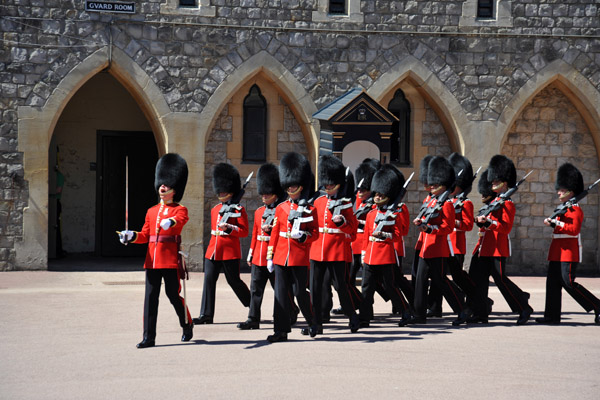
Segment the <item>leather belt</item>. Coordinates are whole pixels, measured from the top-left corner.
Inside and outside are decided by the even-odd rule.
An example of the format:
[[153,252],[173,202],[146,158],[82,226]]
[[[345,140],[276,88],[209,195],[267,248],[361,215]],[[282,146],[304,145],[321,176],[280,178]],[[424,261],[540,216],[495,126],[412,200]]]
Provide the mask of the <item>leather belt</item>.
[[181,243],[181,235],[151,235],[149,239],[150,242],[177,243]]

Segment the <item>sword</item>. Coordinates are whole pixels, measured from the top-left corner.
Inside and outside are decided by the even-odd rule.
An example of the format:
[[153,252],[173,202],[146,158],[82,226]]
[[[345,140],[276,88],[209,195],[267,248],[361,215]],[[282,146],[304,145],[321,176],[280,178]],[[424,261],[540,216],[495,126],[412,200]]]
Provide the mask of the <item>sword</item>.
[[[125,163],[125,193],[125,231],[128,231],[128,189],[129,185],[128,172],[128,156],[126,156]],[[124,244],[127,245],[127,243]]]
[[184,269],[184,274],[182,278],[183,284],[183,302],[185,317],[185,321],[186,325],[189,324],[188,317],[187,303],[186,288],[186,279],[187,269],[186,260],[188,256],[189,255],[182,250],[178,252],[181,256],[183,269]]

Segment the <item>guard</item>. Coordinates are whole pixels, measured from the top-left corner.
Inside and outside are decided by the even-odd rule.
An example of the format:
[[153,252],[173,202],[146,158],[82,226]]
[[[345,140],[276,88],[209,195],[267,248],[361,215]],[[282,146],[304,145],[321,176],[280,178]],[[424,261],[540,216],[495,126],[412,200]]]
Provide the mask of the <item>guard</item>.
[[157,163],[155,173],[155,188],[160,198],[160,203],[149,209],[146,214],[144,226],[140,232],[126,230],[119,233],[121,243],[148,244],[144,267],[146,274],[144,312],[144,325],[143,340],[137,344],[137,348],[155,347],[156,328],[160,289],[162,280],[165,282],[165,291],[179,318],[180,325],[183,329],[182,341],[187,342],[193,338],[193,327],[190,314],[183,298],[179,296],[181,289],[179,279],[186,279],[185,271],[181,271],[181,253],[180,255],[181,231],[189,219],[187,208],[179,204],[183,196],[188,176],[187,162],[179,154],[169,153],[161,157]]

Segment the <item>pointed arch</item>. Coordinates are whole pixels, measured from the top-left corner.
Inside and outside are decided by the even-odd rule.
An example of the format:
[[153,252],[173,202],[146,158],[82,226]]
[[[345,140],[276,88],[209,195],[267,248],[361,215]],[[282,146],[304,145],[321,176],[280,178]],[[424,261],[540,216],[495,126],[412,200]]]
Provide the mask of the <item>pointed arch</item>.
[[318,110],[310,95],[296,77],[282,64],[266,51],[262,51],[249,58],[235,69],[217,88],[200,114],[200,123],[201,129],[199,133],[201,143],[206,144],[210,134],[221,111],[235,92],[246,82],[254,76],[260,73],[264,74],[280,90],[307,138],[307,147],[309,148],[311,160],[314,164],[318,150],[318,129],[312,121],[312,114]]
[[395,88],[401,82],[408,79],[412,82],[420,93],[439,116],[441,122],[449,136],[449,140],[453,150],[463,152],[465,151],[465,142],[466,128],[471,124],[459,102],[439,78],[420,61],[412,56],[407,56],[383,74],[368,90],[369,94],[379,102],[389,92],[390,88]]
[[507,104],[498,120],[497,138],[492,139],[503,145],[512,126],[523,110],[539,92],[551,84],[555,84],[575,106],[588,126],[596,147],[596,150],[600,158],[600,110],[597,106],[600,102],[600,92],[578,71],[562,60],[555,60],[549,64],[526,82]]
[[[24,177],[29,185],[28,207],[23,210],[23,240],[15,244],[17,267],[43,269],[47,268],[48,224],[48,157],[49,145],[59,117],[75,93],[91,78],[109,66],[109,48],[104,48],[95,52],[72,69],[61,81],[49,97],[43,107],[33,107],[27,106],[18,108],[18,151],[23,152]],[[127,89],[138,103],[153,129],[159,152],[164,153],[168,146],[167,126],[172,114],[160,90],[140,66],[120,50],[113,48],[109,72]]]

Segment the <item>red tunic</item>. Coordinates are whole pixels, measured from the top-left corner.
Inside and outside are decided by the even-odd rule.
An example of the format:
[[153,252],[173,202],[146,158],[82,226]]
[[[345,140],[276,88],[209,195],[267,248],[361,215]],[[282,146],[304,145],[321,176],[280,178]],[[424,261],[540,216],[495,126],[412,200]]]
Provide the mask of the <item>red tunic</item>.
[[489,227],[483,229],[483,235],[480,241],[479,256],[486,257],[509,257],[511,254],[511,248],[509,235],[513,225],[516,210],[513,201],[508,198],[500,209],[493,212],[487,217],[493,222]]
[[[326,196],[322,196],[317,198],[314,204],[316,210],[319,233],[319,238],[312,243],[310,250],[310,260],[321,261],[352,261],[348,259],[348,242],[346,235],[351,235],[357,230],[358,222],[353,212],[353,208],[349,207],[341,210],[341,214],[346,221],[339,228],[332,220],[332,211],[328,208],[331,200]],[[351,204],[349,201],[344,204]]]
[[[428,224],[433,230],[429,233],[423,232],[423,243],[419,255],[422,258],[428,258],[449,257],[453,255],[453,248],[448,235],[453,232],[455,222],[455,214],[453,205],[451,201],[447,200],[439,211],[439,215],[434,218],[430,219]],[[428,208],[435,208],[438,199],[434,197],[428,204]]]
[[397,212],[393,213],[391,218],[394,218],[396,224],[384,226],[382,232],[391,233],[391,238],[382,239],[378,239],[372,236],[377,224],[375,223],[376,215],[386,213],[376,208],[370,211],[367,216],[365,226],[365,233],[369,239],[365,250],[364,263],[370,265],[376,265],[397,264],[395,244],[402,241],[402,236],[408,232],[409,221],[408,218],[408,212],[404,206],[401,212]]
[[211,211],[211,238],[206,253],[205,258],[218,261],[240,259],[241,255],[240,239],[245,237],[249,234],[248,219],[244,206],[239,211],[242,216],[235,218],[229,218],[227,223],[237,226],[238,230],[234,229],[228,234],[222,230],[216,228],[221,220],[221,216],[219,212],[223,204],[222,203],[215,206]]
[[[465,232],[472,230],[474,225],[474,210],[473,203],[468,199],[463,200],[462,212],[455,214],[456,221],[454,230],[449,236],[453,246],[454,254],[466,254],[466,241]],[[455,204],[457,200],[453,198],[452,203]]]
[[270,236],[270,232],[266,232],[261,228],[264,223],[263,216],[267,207],[263,205],[256,210],[254,216],[254,220],[250,250],[252,253],[251,263],[260,266],[267,266],[267,253]]
[[582,209],[576,204],[564,214],[556,218],[557,222],[553,232],[553,238],[550,247],[548,257],[548,261],[573,262],[580,262],[582,257],[582,246],[580,238],[580,232],[584,216]]
[[[178,265],[178,251],[179,247],[175,238],[181,235],[181,231],[189,219],[187,208],[177,203],[164,204],[160,203],[147,210],[144,226],[141,231],[137,233],[135,240],[132,242],[140,244],[148,243],[148,249],[146,256],[144,267],[146,269],[177,269]],[[172,219],[176,223],[166,230],[160,227],[160,222],[164,219]],[[171,241],[162,241],[166,237],[174,238]]]
[[287,220],[291,209],[297,210],[297,203],[288,200],[278,205],[276,209],[274,223],[270,238],[267,259],[272,259],[274,264],[285,266],[310,266],[309,255],[311,243],[318,239],[319,234],[316,209],[312,206],[307,207],[311,214],[305,214],[307,218],[312,217],[312,221],[302,223],[299,229],[305,232],[307,236],[304,243],[290,237],[292,229],[292,223]]

